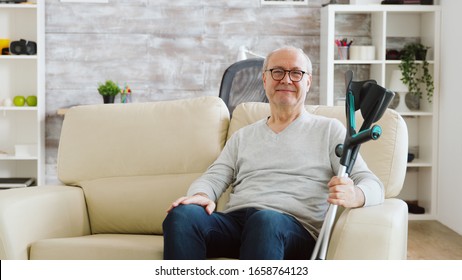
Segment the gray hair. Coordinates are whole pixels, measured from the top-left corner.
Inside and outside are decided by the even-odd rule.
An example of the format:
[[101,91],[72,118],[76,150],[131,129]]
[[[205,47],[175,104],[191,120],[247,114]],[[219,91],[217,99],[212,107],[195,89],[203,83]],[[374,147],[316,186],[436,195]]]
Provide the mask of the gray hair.
[[312,64],[310,59],[306,53],[300,48],[295,47],[291,46],[286,46],[274,50],[267,55],[264,61],[263,67],[263,71],[265,71],[268,65],[268,62],[271,56],[276,52],[282,50],[294,50],[298,52],[303,55],[306,59],[307,69],[306,68],[307,74],[312,75]]

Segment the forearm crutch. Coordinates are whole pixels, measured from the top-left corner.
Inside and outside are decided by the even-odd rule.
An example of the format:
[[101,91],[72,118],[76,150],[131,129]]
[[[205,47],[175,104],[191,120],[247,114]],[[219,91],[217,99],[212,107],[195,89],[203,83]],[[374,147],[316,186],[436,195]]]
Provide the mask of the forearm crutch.
[[[340,157],[340,167],[337,174],[338,177],[346,177],[350,174],[356,159],[361,144],[371,140],[376,140],[380,137],[382,130],[380,126],[376,125],[370,126],[379,120],[383,115],[394,96],[394,93],[378,85],[373,80],[357,82],[353,82],[353,72],[349,69],[345,74],[346,96],[345,102],[347,131],[344,142],[336,147],[336,155]],[[312,260],[316,259],[323,260],[326,258],[329,240],[336,216],[338,205],[330,204],[311,257]],[[356,132],[356,127],[355,112],[359,109],[364,120],[359,132]]]

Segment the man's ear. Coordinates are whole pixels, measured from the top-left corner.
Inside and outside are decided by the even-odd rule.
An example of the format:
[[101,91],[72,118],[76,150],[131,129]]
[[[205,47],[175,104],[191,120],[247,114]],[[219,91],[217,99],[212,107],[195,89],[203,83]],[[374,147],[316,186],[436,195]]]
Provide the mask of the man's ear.
[[308,75],[307,84],[308,92],[310,88],[312,83],[312,75]]

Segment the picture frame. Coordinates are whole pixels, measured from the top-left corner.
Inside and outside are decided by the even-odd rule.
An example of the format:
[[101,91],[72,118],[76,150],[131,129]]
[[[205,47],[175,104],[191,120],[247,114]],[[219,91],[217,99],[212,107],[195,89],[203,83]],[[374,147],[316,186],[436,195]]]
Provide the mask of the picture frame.
[[271,5],[308,5],[308,0],[261,0],[261,4],[262,6]]
[[60,0],[60,2],[69,3],[108,3],[108,0]]

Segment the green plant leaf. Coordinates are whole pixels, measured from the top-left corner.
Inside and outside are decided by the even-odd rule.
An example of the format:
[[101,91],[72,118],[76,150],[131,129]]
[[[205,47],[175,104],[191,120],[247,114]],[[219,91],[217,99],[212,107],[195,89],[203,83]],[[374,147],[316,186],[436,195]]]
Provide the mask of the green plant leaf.
[[[405,45],[401,52],[401,61],[398,68],[401,70],[403,83],[407,86],[410,93],[422,98],[423,94],[423,89],[425,89],[427,99],[431,104],[434,91],[434,85],[432,76],[429,69],[429,64],[426,58],[426,53],[429,48],[419,43],[412,43]],[[416,63],[416,57],[421,59],[422,63]]]
[[115,96],[120,93],[121,89],[120,88],[114,81],[110,80],[106,80],[106,81],[104,84],[100,83],[98,83],[98,93],[104,96]]

